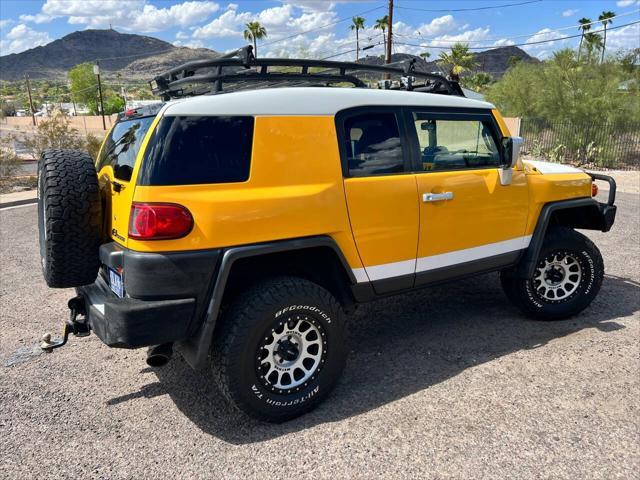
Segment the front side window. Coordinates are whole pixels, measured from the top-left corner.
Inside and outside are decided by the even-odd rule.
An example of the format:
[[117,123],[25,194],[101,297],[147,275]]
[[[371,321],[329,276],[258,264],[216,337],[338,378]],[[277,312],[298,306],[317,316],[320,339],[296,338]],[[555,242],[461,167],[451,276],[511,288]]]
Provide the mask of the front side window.
[[246,181],[249,176],[252,146],[254,121],[254,117],[226,116],[177,116],[162,118],[153,134],[146,152],[138,181],[139,185],[182,185],[239,182]]
[[402,147],[397,119],[394,113],[388,112],[386,113],[365,113],[349,117],[344,122],[348,172],[352,176],[363,176],[389,174],[403,172],[404,166]]
[[433,114],[413,112],[413,123],[418,140],[421,158],[422,170],[433,171],[495,167],[500,165],[500,155],[497,143],[492,133],[492,126],[489,120],[455,119],[440,119]]
[[105,166],[112,166],[114,177],[121,180],[129,181],[134,167],[137,155],[143,140],[155,117],[151,116],[119,122],[115,125],[105,143],[101,152],[97,165],[98,172]]

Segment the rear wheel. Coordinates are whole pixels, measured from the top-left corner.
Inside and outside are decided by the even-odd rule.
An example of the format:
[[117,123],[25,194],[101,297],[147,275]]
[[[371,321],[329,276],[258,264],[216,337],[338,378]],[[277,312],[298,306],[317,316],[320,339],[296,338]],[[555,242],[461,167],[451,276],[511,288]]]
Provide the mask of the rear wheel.
[[506,270],[501,273],[502,286],[508,298],[526,314],[536,319],[549,320],[559,320],[575,315],[590,305],[600,289],[604,274],[603,259],[597,247],[585,236],[571,229],[564,227],[555,227],[549,230],[543,243],[533,276],[527,279],[518,278],[515,274],[515,270]]
[[328,395],[335,385],[343,369],[346,354],[343,311],[333,296],[320,286],[303,279],[291,277],[280,277],[262,283],[242,294],[236,299],[221,319],[222,324],[213,345],[211,358],[213,372],[223,394],[235,405],[249,415],[264,421],[282,422],[310,411]]
[[96,172],[92,159],[87,152],[71,150],[46,150],[42,155],[38,165],[38,220],[41,263],[44,277],[49,287],[60,288],[77,287],[95,282],[99,266],[99,249],[102,231],[102,212]]

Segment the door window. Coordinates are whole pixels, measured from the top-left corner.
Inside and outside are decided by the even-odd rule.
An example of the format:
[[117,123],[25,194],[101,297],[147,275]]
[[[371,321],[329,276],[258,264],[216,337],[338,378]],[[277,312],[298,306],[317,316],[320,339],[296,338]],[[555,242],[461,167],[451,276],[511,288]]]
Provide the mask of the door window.
[[489,120],[460,118],[460,119],[442,118],[426,113],[414,112],[412,122],[418,140],[422,170],[427,171],[435,171],[497,167],[501,164],[500,155],[497,142],[493,134],[493,126]]
[[404,162],[400,134],[396,115],[391,112],[379,112],[377,113],[364,113],[348,117],[344,122],[348,172],[350,176],[366,176],[399,173],[404,171]]

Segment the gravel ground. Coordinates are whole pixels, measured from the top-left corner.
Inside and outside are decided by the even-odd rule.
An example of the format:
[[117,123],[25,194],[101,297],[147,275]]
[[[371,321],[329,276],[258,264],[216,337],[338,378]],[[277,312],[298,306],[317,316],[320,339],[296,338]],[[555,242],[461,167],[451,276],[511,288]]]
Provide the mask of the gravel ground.
[[39,271],[34,206],[0,210],[0,306],[0,477],[5,478],[364,478],[636,478],[640,467],[640,324],[640,195],[619,193],[619,218],[611,233],[588,232],[604,252],[607,274],[601,293],[592,306],[576,319],[551,323],[526,321],[505,299],[494,274],[382,300],[362,307],[350,320],[351,350],[346,371],[335,393],[317,411],[283,425],[261,424],[229,409],[204,374],[192,372],[180,358],[157,371],[145,367],[145,352],[108,349],[94,337],[71,339],[69,345],[51,354],[38,354],[36,347],[41,333],[57,329],[67,315],[66,302],[73,292],[47,289]]

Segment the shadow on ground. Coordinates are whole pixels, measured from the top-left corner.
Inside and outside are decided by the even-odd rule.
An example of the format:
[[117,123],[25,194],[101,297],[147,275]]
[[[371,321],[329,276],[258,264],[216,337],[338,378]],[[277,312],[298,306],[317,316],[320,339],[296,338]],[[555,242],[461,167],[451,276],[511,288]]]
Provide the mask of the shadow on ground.
[[308,428],[317,424],[337,421],[366,412],[444,381],[471,367],[517,351],[542,347],[550,341],[590,327],[608,333],[623,328],[615,319],[628,316],[640,310],[640,284],[634,281],[607,275],[600,294],[592,306],[576,318],[558,322],[537,322],[527,320],[505,300],[495,273],[381,300],[362,306],[349,320],[351,353],[343,377],[334,393],[315,411],[282,425],[263,424],[249,419],[226,405],[206,372],[195,372],[179,357],[155,372],[159,381],[145,386],[140,391],[112,399],[107,404],[113,405],[137,398],[169,394],[182,413],[203,431],[233,444],[246,444],[265,440]]

